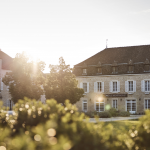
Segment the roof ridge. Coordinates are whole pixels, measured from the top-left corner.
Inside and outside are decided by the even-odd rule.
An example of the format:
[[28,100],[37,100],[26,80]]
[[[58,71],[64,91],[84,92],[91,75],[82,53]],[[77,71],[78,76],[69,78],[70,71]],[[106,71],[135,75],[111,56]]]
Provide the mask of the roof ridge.
[[146,46],[150,46],[150,44],[146,44],[148,45],[138,45],[126,46],[114,47],[110,47],[108,48],[108,47],[104,49],[105,51],[105,49],[114,48],[122,48],[129,47],[133,47]]

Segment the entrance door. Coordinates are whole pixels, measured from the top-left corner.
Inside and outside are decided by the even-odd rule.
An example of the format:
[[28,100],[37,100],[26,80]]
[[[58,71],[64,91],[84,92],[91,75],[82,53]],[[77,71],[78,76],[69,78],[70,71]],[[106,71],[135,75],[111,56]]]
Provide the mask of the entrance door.
[[136,112],[136,100],[127,100],[126,103],[126,110],[130,112],[132,114]]

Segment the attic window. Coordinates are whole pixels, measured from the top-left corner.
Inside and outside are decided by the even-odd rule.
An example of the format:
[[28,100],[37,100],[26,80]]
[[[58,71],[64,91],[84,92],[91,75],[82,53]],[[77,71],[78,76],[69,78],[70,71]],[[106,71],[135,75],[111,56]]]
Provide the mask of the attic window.
[[134,66],[133,65],[129,65],[128,68],[128,73],[133,73],[134,70]]
[[150,70],[150,65],[149,64],[145,64],[147,65],[144,65],[144,70],[145,72],[149,72]]
[[100,74],[102,73],[102,68],[100,67],[98,68],[97,69],[97,73]]
[[117,66],[113,66],[112,69],[112,73],[114,74],[118,73],[118,67]]
[[83,69],[82,75],[86,75],[87,73],[87,69]]

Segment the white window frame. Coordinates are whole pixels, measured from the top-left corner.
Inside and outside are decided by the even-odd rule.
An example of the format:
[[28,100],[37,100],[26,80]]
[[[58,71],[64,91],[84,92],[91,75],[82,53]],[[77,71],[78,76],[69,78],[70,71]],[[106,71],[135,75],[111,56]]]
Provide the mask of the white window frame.
[[84,68],[82,73],[83,75],[87,74],[87,70],[88,69]]
[[[102,102],[100,101],[95,101],[95,111],[100,112],[101,112],[105,111],[105,100],[104,98]],[[100,104],[104,104],[104,110],[102,111],[100,109]],[[96,110],[96,104],[99,103],[99,111]]]
[[[103,93],[104,93],[104,82],[100,81],[96,81],[98,82],[94,82],[94,92]],[[101,83],[101,91],[98,91],[98,83]]]
[[[108,90],[112,93],[119,93],[120,91],[120,81],[116,80],[112,80],[111,82],[110,80],[109,87],[110,90]],[[113,91],[113,83],[116,82],[117,82],[117,91]]]
[[[117,111],[118,109],[118,99],[112,99],[112,108],[115,108]],[[116,104],[115,102],[115,107],[113,107],[113,101],[117,101],[117,108],[116,108]]]
[[[88,101],[86,100],[82,100],[82,111],[87,112],[88,110]],[[87,104],[87,110],[84,110],[84,104]]]
[[[128,94],[132,94],[132,93],[136,92],[136,81],[134,80],[129,80],[125,81],[125,92],[128,92]],[[133,83],[133,91],[129,91],[129,82],[132,81]]]
[[147,93],[148,91],[148,95],[150,91],[150,87],[149,90],[146,90],[145,86],[145,82],[149,81],[150,83],[150,79],[145,79],[141,81],[141,90],[142,92],[146,92]]
[[[83,93],[89,93],[89,82],[80,82],[80,88],[84,88],[83,87],[83,83],[87,83],[87,91]],[[83,89],[83,90],[84,90],[85,89]]]
[[150,108],[146,108],[145,106],[145,102],[146,100],[150,100],[150,98],[144,98],[144,110],[150,109]]
[[[10,110],[10,101],[11,101],[11,108],[13,108],[14,105],[14,102],[12,100],[9,99],[7,99],[7,107],[9,107]],[[12,110],[12,109],[11,110]]]
[[[132,111],[128,111],[132,114],[134,114],[137,110],[137,100],[133,98],[128,99],[130,98],[126,99],[126,103],[125,108],[126,106],[125,110],[127,111],[127,106],[128,100],[133,101],[131,100],[135,100],[136,106],[136,110],[134,111],[130,110]],[[131,110],[132,108],[132,102],[131,104]]]

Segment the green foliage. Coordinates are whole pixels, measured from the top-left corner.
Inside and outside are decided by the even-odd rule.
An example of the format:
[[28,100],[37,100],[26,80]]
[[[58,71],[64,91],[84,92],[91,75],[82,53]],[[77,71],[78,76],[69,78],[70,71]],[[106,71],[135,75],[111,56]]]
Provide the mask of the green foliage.
[[72,70],[69,65],[66,65],[64,59],[61,57],[59,60],[59,65],[55,66],[51,65],[49,66],[50,68],[50,74],[48,75],[47,76],[46,84],[44,86],[45,94],[47,99],[51,99],[52,98],[56,99],[59,103],[64,103],[66,99],[69,99],[71,103],[75,103],[80,100],[84,93],[83,89],[78,88],[77,85],[78,83],[75,76],[72,72]]
[[118,116],[125,117],[131,116],[129,115],[131,114],[127,111],[119,111]]
[[118,116],[118,111],[114,108],[110,108],[108,112],[109,112],[112,117],[114,117]]
[[9,86],[9,91],[11,95],[13,102],[16,103],[19,99],[23,99],[24,97],[28,97],[32,99],[39,99],[40,97],[43,93],[41,86],[44,80],[42,71],[44,70],[45,64],[44,62],[40,61],[32,62],[34,61],[29,61],[29,57],[26,56],[25,53],[21,53],[23,54],[17,54],[13,61],[13,64],[11,70],[12,72],[7,73],[3,79],[4,84],[8,86]]
[[52,99],[46,101],[46,104],[42,104],[41,102],[34,100],[30,100],[26,98],[24,100],[20,100],[16,104],[14,108],[14,115],[10,116],[6,114],[6,109],[0,102],[0,132],[0,149],[15,150],[64,150],[100,150],[98,149],[107,150],[132,150],[149,149],[150,145],[150,111],[147,111],[145,116],[141,118],[138,124],[125,129],[123,125],[126,123],[120,124],[119,130],[117,124],[114,131],[114,125],[107,123],[90,123],[88,119],[83,113],[79,113],[74,105],[70,104],[68,100],[65,102],[65,106],[63,106]]
[[85,113],[88,117],[93,118],[96,116],[100,118],[104,118],[117,117],[126,117],[130,116],[130,113],[127,111],[118,111],[114,108],[112,108],[106,111],[101,112],[93,111],[87,112]]
[[103,112],[99,112],[98,114],[99,118],[110,118],[111,117],[111,113],[109,111],[105,111]]

